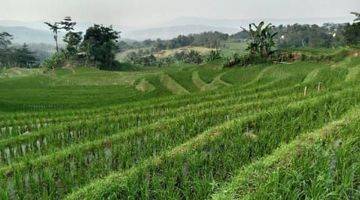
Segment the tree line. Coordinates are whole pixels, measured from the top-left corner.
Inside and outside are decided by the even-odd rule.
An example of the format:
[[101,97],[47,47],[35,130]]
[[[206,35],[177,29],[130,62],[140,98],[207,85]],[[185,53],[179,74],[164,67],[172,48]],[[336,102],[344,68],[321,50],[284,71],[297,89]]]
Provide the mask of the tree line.
[[249,29],[243,28],[243,32],[247,39],[249,40],[247,49],[249,53],[242,56],[236,54],[232,57],[228,58],[224,65],[226,67],[231,67],[235,65],[245,66],[251,64],[277,61],[281,61],[289,59],[291,60],[292,55],[285,52],[277,51],[291,47],[314,47],[312,48],[321,47],[330,47],[344,45],[355,46],[360,45],[360,13],[353,12],[356,18],[352,24],[349,23],[345,24],[324,24],[324,26],[320,27],[316,25],[300,25],[296,24],[291,26],[284,27],[284,26],[273,27],[271,23],[266,25],[263,21],[257,25],[253,23],[249,25]]
[[[170,40],[147,40],[140,42],[131,42],[119,41],[120,33],[109,26],[95,24],[87,29],[84,33],[75,31],[76,22],[71,19],[71,17],[66,17],[61,21],[52,23],[48,22],[44,22],[52,32],[55,43],[56,53],[52,56],[43,62],[43,66],[52,69],[70,64],[71,65],[94,66],[101,69],[110,70],[119,68],[119,64],[115,59],[115,53],[132,49],[141,49],[128,55],[128,59],[132,64],[147,66],[161,66],[170,64],[176,62],[182,62],[199,64],[206,60],[213,60],[214,57],[218,59],[222,55],[217,51],[210,52],[210,56],[206,57],[195,51],[179,52],[170,57],[158,59],[153,54],[162,50],[173,49],[188,46],[199,46],[218,49],[227,41],[238,42],[246,42],[248,45],[248,54],[240,57],[237,53],[227,59],[225,66],[231,66],[237,63],[244,65],[255,62],[261,62],[266,60],[274,54],[276,49],[299,48],[308,47],[312,48],[323,47],[327,48],[348,45],[360,45],[360,13],[353,12],[356,18],[353,23],[315,25],[302,25],[298,24],[283,26],[284,25],[276,26],[262,22],[258,24],[250,24],[248,29],[243,28],[239,33],[231,35],[218,32],[207,32],[199,34],[193,34],[186,36],[182,35]],[[38,60],[34,54],[25,43],[22,47],[16,47],[11,43],[13,36],[8,33],[4,32],[0,34],[0,66],[8,66],[31,67],[38,65]],[[59,33],[63,31],[67,32],[62,39],[66,45],[63,49],[59,47]]]
[[10,34],[6,32],[1,32],[0,35],[0,67],[17,67],[30,68],[34,67],[38,65],[38,59],[35,55],[35,53],[30,50],[28,45],[24,44],[20,47],[16,47],[12,45],[13,36]]
[[[327,48],[336,47],[348,45],[352,46],[360,44],[359,13],[353,12],[351,13],[356,16],[356,18],[353,23],[333,24],[335,23],[326,23],[321,26],[317,25],[302,24],[285,25],[273,26],[272,28],[277,34],[274,38],[278,48],[301,48],[305,47],[314,48],[320,48],[318,47]],[[236,40],[246,40],[252,37],[246,31],[242,31],[230,37]]]
[[[291,59],[291,55],[284,55],[278,50],[296,48],[302,48],[306,47],[313,48],[320,48],[318,47],[328,48],[348,45],[355,46],[360,44],[360,14],[353,12],[356,17],[353,23],[337,24],[333,24],[327,23],[322,26],[314,25],[302,25],[298,24],[283,26],[284,25],[276,26],[262,22],[258,24],[251,23],[248,29],[242,27],[242,31],[233,35],[222,34],[217,32],[210,32],[199,34],[195,34],[187,36],[179,36],[171,40],[147,40],[142,42],[142,44],[137,43],[138,48],[143,48],[138,51],[134,51],[128,54],[127,59],[133,64],[145,66],[150,66],[179,62],[192,63],[197,64],[201,63],[205,60],[215,60],[213,58],[221,58],[219,51],[212,51],[208,57],[204,57],[197,52],[193,51],[188,52],[184,51],[179,52],[174,55],[167,58],[156,58],[152,53],[165,49],[170,49],[188,46],[201,46],[219,48],[221,43],[229,40],[241,42],[246,42],[248,45],[247,49],[248,53],[241,56],[235,53],[233,56],[227,58],[223,66],[228,67],[236,65],[246,66],[246,65],[266,62],[270,62],[273,60],[277,60],[281,61]],[[131,48],[131,44],[126,46]]]
[[212,48],[220,48],[222,45],[222,43],[228,40],[230,36],[229,34],[217,32],[206,32],[197,34],[183,35],[179,35],[178,37],[168,40],[156,39],[158,40],[152,40],[148,39],[141,42],[135,41],[129,42],[121,41],[119,44],[120,48],[120,52],[122,52],[130,49],[147,48],[149,49],[148,53],[153,53],[158,52],[164,50],[174,49],[189,46],[198,46]]
[[[358,18],[354,20],[354,23],[345,23],[341,24],[327,23],[321,26],[314,24],[315,25],[304,24],[282,25],[270,27],[278,34],[273,38],[278,48],[301,48],[306,47],[313,48],[317,48],[321,47],[326,48],[348,45],[359,45],[359,13],[353,12],[353,14]],[[130,49],[143,48],[147,48],[150,53],[158,52],[162,50],[173,49],[188,46],[199,46],[213,48],[219,48],[223,46],[223,43],[227,41],[242,42],[251,40],[251,35],[243,28],[242,31],[232,35],[216,32],[208,32],[197,34],[193,34],[186,36],[182,35],[170,40],[163,40],[159,39],[155,40],[147,40],[140,42],[129,42],[121,41],[120,46],[120,51],[124,51]]]

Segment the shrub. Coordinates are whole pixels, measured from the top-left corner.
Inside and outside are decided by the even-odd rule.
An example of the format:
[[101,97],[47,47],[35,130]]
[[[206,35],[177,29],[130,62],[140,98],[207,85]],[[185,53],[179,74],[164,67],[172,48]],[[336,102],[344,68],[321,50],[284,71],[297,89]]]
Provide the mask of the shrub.
[[278,51],[271,55],[270,59],[274,62],[278,63],[279,62],[292,62],[298,60],[302,60],[307,59],[306,55],[299,53],[295,52],[283,51]]
[[59,52],[52,55],[52,56],[48,58],[42,63],[42,67],[49,69],[53,69],[58,68],[64,66],[64,65],[66,61],[66,57],[64,53],[63,52]]
[[212,50],[208,56],[207,56],[206,60],[209,62],[217,60],[222,58],[221,55],[221,51],[219,50]]
[[196,51],[192,50],[187,54],[186,53],[186,57],[185,61],[186,63],[190,63],[199,64],[203,62],[203,59],[200,53]]
[[183,51],[176,53],[175,52],[174,58],[178,61],[187,63],[192,64],[199,64],[203,62],[203,58],[201,54],[198,52],[194,50],[192,50],[188,52],[184,51]]
[[138,61],[138,64],[140,64],[144,66],[155,66],[157,63],[156,57],[155,56],[151,54],[152,55],[140,57]]
[[233,67],[237,65],[240,66],[248,66],[253,64],[257,64],[268,63],[272,61],[257,54],[249,54],[241,55],[235,54],[231,57],[226,59],[226,60],[223,65],[223,67]]
[[351,46],[355,46],[360,44],[360,22],[357,23],[349,24],[346,25],[344,33],[345,39],[347,44]]
[[293,61],[298,60],[307,61],[326,62],[339,62],[343,60],[350,54],[349,50],[344,49],[340,51],[332,54],[326,54],[314,55],[302,53],[287,53],[291,56],[286,60],[283,61]]
[[168,66],[174,63],[175,63],[175,61],[174,57],[170,57],[172,56],[169,57],[161,58],[157,60],[157,66],[159,67],[163,67]]

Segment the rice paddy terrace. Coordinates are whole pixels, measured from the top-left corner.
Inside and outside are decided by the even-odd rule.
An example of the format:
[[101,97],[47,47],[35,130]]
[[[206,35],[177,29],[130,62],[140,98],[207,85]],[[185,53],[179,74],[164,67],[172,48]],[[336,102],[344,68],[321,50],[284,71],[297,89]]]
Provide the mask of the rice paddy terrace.
[[151,69],[133,72],[106,72],[87,68],[63,69],[52,72],[1,71],[0,83],[0,199],[360,199],[360,56],[349,56],[337,62],[296,62],[289,64],[262,65],[242,68],[221,69],[219,62],[198,66],[176,66],[163,69]]

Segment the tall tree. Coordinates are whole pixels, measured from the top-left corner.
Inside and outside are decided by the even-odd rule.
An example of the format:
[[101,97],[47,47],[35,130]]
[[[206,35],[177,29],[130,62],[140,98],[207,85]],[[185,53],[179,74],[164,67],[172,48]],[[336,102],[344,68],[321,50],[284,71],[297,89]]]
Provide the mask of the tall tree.
[[54,36],[53,35],[56,45],[56,51],[59,52],[58,39],[58,34],[61,29],[62,29],[61,24],[62,23],[56,22],[52,24],[49,22],[44,22],[50,29],[53,32]]
[[12,38],[13,40],[13,36],[10,34],[6,32],[1,32],[0,35],[0,49],[6,49],[11,43]]
[[17,65],[20,67],[24,67],[29,68],[33,66],[37,61],[37,59],[34,55],[34,52],[30,51],[30,50],[27,44],[22,44],[24,45],[20,48],[15,49],[14,55],[13,58],[16,66]]
[[353,13],[356,17],[353,24],[347,24],[346,28],[345,26],[345,31],[344,35],[347,43],[349,45],[359,45],[360,43],[360,20],[359,22],[360,13],[353,12],[352,15]]
[[66,35],[64,37],[63,41],[67,44],[66,47],[66,52],[67,56],[72,56],[76,54],[78,50],[78,48],[81,42],[82,38],[82,32],[73,32],[74,28],[77,23],[74,21],[71,20],[73,19],[69,16],[66,16],[60,23],[61,25],[63,30],[67,31]]
[[69,31],[64,37],[64,41],[67,45],[66,46],[66,52],[68,55],[69,56],[75,56],[78,51],[79,46],[82,40],[82,32],[75,32]]
[[111,69],[113,66],[115,58],[115,54],[117,47],[116,43],[118,42],[120,32],[115,31],[112,26],[108,27],[101,25],[96,24],[92,27],[88,28],[85,35],[84,34],[84,39],[82,43],[82,47],[86,53],[87,59],[102,69]]
[[9,50],[9,45],[11,45],[11,40],[13,39],[12,35],[6,32],[1,32],[0,35],[0,66],[10,65],[9,64],[9,63],[11,59],[11,53],[12,53],[10,49]]

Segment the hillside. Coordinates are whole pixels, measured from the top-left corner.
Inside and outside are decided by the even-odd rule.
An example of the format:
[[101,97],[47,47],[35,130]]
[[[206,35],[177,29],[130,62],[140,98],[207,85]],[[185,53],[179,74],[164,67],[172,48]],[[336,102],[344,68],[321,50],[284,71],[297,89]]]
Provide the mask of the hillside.
[[333,54],[339,50],[321,50],[302,52],[320,58],[331,55],[335,58],[331,62],[308,60],[267,65],[254,65],[246,67],[222,68],[220,60],[200,65],[178,64],[165,68],[146,68],[135,71],[121,72],[103,71],[93,68],[65,68],[52,71],[10,69],[0,70],[0,134],[0,198],[5,199],[259,199],[327,199],[329,193],[333,199],[357,199],[360,195],[359,186],[360,114],[360,63],[359,50],[349,50],[347,54]]
[[150,39],[155,40],[160,38],[161,39],[171,39],[176,37],[180,35],[184,35],[195,34],[212,31],[216,31],[226,33],[233,34],[239,31],[239,28],[227,27],[215,26],[186,24],[187,25],[157,27],[145,29],[126,31],[124,33],[124,37],[127,38],[137,40],[143,40]]
[[14,36],[14,42],[19,44],[28,43],[38,43],[53,44],[54,39],[53,38],[52,34],[48,31],[44,30],[34,29],[22,26],[0,26],[0,32],[7,32]]
[[[199,52],[202,55],[207,55],[210,51],[215,50],[215,49],[204,47],[187,46],[185,47],[177,48],[173,49],[163,50],[152,54],[157,58],[164,58],[168,57],[173,56],[177,53],[184,52],[188,52],[192,50]],[[140,50],[149,50],[149,48],[143,48],[141,49],[133,49],[127,50],[123,52],[119,53],[116,54],[116,59],[123,62],[126,61],[128,55],[133,52],[137,52]],[[232,52],[231,49],[228,49],[226,50]]]
[[[122,38],[125,39],[143,40],[150,39],[171,39],[181,34],[185,35],[211,31],[217,31],[225,33],[233,34],[241,31],[240,27],[246,27],[250,23],[261,21],[263,19],[214,19],[195,17],[183,17],[179,18],[176,18],[163,23],[158,23],[152,26],[143,28],[130,27],[114,24],[114,26],[117,30],[122,32]],[[12,20],[0,20],[0,31],[7,31],[18,37],[14,39],[16,43],[40,43],[53,44],[52,36],[42,21],[27,22]],[[302,24],[316,24],[321,25],[328,22],[339,23],[344,23],[351,22],[352,18],[349,16],[343,16],[345,17],[319,18],[273,19],[267,19],[267,21],[271,21],[274,25],[278,25],[282,24],[285,25],[297,23]],[[88,27],[96,22],[79,21],[78,24],[78,31],[85,32]]]

